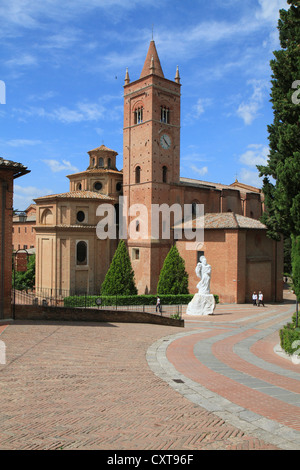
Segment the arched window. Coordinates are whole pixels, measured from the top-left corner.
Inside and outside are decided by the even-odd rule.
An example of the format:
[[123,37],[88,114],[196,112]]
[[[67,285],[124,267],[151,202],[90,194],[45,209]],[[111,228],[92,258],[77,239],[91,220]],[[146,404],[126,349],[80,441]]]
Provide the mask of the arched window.
[[162,177],[163,183],[167,183],[167,167],[165,166],[163,166],[162,171]]
[[192,218],[194,219],[196,218],[197,204],[198,203],[194,202],[192,204]]
[[111,167],[111,158],[108,158],[108,165],[107,166],[109,170]]
[[81,190],[82,189],[82,185],[83,184],[79,183],[77,185],[77,190]]
[[143,122],[143,107],[138,107],[140,108],[136,108],[134,112],[134,124],[139,124]]
[[103,168],[104,166],[104,161],[102,157],[99,157],[98,164],[100,168]]
[[53,224],[53,214],[51,210],[49,209],[45,209],[42,214],[41,219],[41,224],[45,225],[49,225]]
[[140,176],[141,170],[140,166],[137,166],[135,172],[135,183],[140,183]]
[[76,255],[77,265],[86,265],[87,263],[87,243],[83,241],[81,241],[77,243],[76,251]]
[[162,123],[170,124],[170,113],[169,108],[162,106],[161,107],[161,119],[160,119]]

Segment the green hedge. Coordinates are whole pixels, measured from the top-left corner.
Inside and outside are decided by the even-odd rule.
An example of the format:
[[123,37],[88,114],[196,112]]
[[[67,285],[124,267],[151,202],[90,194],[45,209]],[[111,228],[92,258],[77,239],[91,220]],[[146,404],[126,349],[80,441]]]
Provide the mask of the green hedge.
[[[300,340],[300,327],[296,328],[296,313],[295,313],[292,318],[292,323],[288,323],[279,331],[280,341],[281,348],[288,354],[291,355],[295,352],[295,348],[291,348],[294,341],[296,341]],[[296,349],[300,348],[299,347],[298,345]]]
[[[96,299],[101,299],[101,306],[105,306],[116,305],[120,306],[124,305],[156,305],[157,295],[142,295],[120,296],[87,296],[71,296],[64,298],[64,307],[97,307]],[[160,295],[161,303],[163,305],[169,305],[188,304],[192,300],[193,296],[192,294],[183,294],[181,295]],[[214,295],[216,303],[219,303],[219,297],[216,295]]]

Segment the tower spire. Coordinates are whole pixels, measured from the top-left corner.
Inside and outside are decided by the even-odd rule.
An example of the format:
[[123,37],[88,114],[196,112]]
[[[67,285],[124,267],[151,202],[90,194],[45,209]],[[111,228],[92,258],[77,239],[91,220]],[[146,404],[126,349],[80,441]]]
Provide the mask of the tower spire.
[[125,81],[125,85],[129,84],[130,82],[130,80],[128,70],[128,66],[126,69]]
[[175,78],[175,82],[177,83],[180,83],[180,78],[178,64],[177,66]]
[[[140,78],[144,78],[145,77],[151,73],[155,73],[155,75],[159,76],[164,78],[163,70],[162,69],[159,58],[156,48],[154,40],[152,39],[150,43],[147,55],[144,64],[140,77]],[[153,68],[154,65],[154,68],[155,72],[152,72]],[[152,66],[152,62],[153,60],[153,64]]]

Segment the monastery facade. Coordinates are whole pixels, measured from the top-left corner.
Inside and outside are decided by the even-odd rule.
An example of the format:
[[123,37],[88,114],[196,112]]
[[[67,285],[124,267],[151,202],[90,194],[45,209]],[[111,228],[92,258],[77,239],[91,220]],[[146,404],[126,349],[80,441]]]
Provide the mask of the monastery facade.
[[[99,239],[96,231],[99,220],[99,206],[109,204],[115,208],[117,215],[121,196],[129,208],[141,205],[146,209],[147,224],[140,214],[125,214],[126,229],[134,225],[135,231],[130,230],[126,241],[135,274],[136,283],[139,294],[150,293],[155,294],[161,267],[172,245],[176,244],[185,262],[189,278],[190,293],[195,293],[198,280],[194,271],[200,255],[205,254],[207,261],[212,267],[211,292],[219,295],[221,302],[241,303],[250,300],[253,290],[262,290],[266,301],[282,301],[283,245],[266,237],[266,228],[259,220],[264,209],[263,193],[256,188],[235,181],[232,185],[224,185],[180,177],[180,110],[181,86],[178,67],[174,81],[164,77],[154,41],[152,40],[139,78],[131,83],[128,70],[125,77],[124,97],[123,170],[116,169],[116,152],[103,145],[88,152],[89,158],[87,170],[69,176],[69,192],[36,199],[36,258],[37,262],[36,289],[52,289],[56,291],[75,293],[99,293],[103,281],[118,243],[119,231],[116,238]],[[197,225],[197,215],[193,210],[199,205],[204,205],[204,244],[192,250],[186,249],[186,240],[176,237],[176,228],[182,228],[186,235],[192,228],[191,224],[187,227],[185,220],[171,219],[170,238],[162,237],[163,221],[152,220],[152,206],[165,204],[169,208],[175,204],[183,209],[185,204],[192,206],[192,224]],[[153,237],[153,228],[158,229],[159,237]],[[120,220],[116,219],[118,230]]]

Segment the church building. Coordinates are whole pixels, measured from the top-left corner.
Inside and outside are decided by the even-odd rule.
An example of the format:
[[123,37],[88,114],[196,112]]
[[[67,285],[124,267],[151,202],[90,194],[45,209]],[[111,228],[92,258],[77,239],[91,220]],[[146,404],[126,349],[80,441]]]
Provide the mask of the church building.
[[[267,229],[259,220],[264,209],[264,199],[261,190],[235,181],[231,186],[180,177],[180,117],[181,86],[178,66],[173,81],[165,78],[154,41],[152,40],[139,78],[131,82],[127,69],[125,77],[124,92],[123,171],[116,169],[116,152],[103,145],[88,152],[89,164],[86,170],[69,176],[70,184],[69,192],[36,199],[36,254],[37,264],[36,289],[52,289],[58,291],[99,293],[101,286],[118,243],[118,238],[99,239],[96,229],[99,219],[97,208],[103,204],[111,204],[118,211],[121,199],[125,201],[128,208],[144,207],[145,213],[140,221],[137,212],[125,214],[125,228],[135,226],[135,230],[127,231],[126,242],[134,271],[138,292],[155,294],[159,276],[164,260],[172,245],[176,244],[184,260],[189,277],[189,293],[195,293],[198,280],[194,271],[198,260],[203,253],[212,268],[211,293],[219,295],[221,302],[240,303],[250,300],[253,290],[262,290],[266,301],[282,301],[283,246],[281,242],[275,242],[266,236]],[[192,219],[188,222],[172,215],[170,223],[170,234],[168,238],[162,236],[164,222],[161,218],[153,220],[153,207],[164,206],[170,208],[176,206],[184,209],[185,205],[190,205]],[[197,226],[197,213],[193,209],[203,204],[204,241],[199,248],[187,249],[187,239],[177,237],[178,228],[186,235]],[[154,228],[159,236],[153,237]]]

